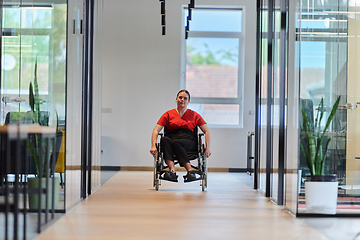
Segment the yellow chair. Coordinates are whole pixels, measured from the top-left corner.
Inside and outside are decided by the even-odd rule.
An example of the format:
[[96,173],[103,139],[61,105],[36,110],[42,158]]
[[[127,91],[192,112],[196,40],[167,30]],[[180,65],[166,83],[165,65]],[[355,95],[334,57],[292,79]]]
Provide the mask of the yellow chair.
[[61,142],[60,143],[60,147],[59,147],[55,169],[55,172],[60,173],[60,183],[63,188],[64,182],[63,183],[62,173],[66,172],[65,171],[65,131],[61,130],[59,130],[57,134],[57,140],[58,138]]

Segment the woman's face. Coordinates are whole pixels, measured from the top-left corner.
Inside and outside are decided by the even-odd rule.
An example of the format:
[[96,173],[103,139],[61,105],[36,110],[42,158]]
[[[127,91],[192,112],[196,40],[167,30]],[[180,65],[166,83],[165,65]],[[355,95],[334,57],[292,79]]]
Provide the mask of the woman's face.
[[180,92],[177,97],[176,99],[177,105],[178,107],[182,108],[186,108],[189,103],[189,97],[187,93],[185,92]]

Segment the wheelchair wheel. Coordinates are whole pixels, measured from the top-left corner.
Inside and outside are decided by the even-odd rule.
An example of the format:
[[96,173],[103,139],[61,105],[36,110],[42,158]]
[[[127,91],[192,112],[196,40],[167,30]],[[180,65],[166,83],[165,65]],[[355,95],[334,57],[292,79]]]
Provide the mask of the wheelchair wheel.
[[202,191],[205,191],[206,189],[206,175],[204,175],[202,181]]
[[156,184],[157,174],[157,161],[155,156],[154,159],[154,164],[153,179],[153,186],[154,188]]
[[206,159],[203,164],[204,170],[202,178],[202,185],[201,183],[202,187],[202,191],[205,191],[207,187],[207,169],[205,161],[206,163]]
[[154,163],[153,178],[153,187],[155,187],[156,173],[157,172],[156,167],[156,157],[154,157]]
[[159,184],[160,180],[158,179],[156,179],[155,182],[155,190],[158,191],[159,189],[159,188],[160,182]]
[[203,144],[202,159],[202,173],[203,171],[202,178],[202,191],[205,191],[207,187],[207,172],[208,174],[207,167],[207,159],[205,155],[205,148]]
[[159,160],[157,159],[155,160],[154,173],[154,186],[156,191],[158,191],[160,183],[159,174],[160,176],[159,167]]
[[[153,187],[155,187],[156,191],[158,191],[160,183],[159,175],[160,175],[159,167],[160,161],[159,156],[159,152],[158,153],[154,158],[154,170],[153,183]],[[158,150],[159,150],[158,145],[157,143],[156,146]]]

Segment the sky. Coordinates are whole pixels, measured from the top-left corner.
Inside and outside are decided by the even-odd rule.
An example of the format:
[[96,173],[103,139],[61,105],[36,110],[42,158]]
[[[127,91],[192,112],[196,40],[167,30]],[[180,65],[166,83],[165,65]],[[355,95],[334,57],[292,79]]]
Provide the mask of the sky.
[[[190,24],[190,31],[202,31],[225,32],[241,32],[241,24],[242,26],[241,18],[242,16],[241,9],[231,10],[223,10],[219,9],[215,10],[207,10],[192,10],[192,19],[189,24]],[[224,53],[220,51],[225,51],[230,52],[238,57],[239,47],[239,38],[188,38],[187,44],[196,49],[192,53],[200,52],[204,55],[206,55],[206,51],[210,50],[215,56],[217,61],[218,59],[222,65],[234,66],[238,66],[238,58],[234,56],[233,60],[228,60],[221,57]],[[186,19],[189,12],[185,11],[185,17],[184,21],[185,25],[187,24]]]

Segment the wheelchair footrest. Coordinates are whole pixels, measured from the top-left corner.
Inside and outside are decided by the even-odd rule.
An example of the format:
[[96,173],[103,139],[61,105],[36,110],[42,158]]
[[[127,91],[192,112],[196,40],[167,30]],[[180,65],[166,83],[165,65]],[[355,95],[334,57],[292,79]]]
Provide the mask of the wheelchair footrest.
[[202,175],[203,173],[201,171],[197,170],[191,170],[193,171],[189,171],[185,176],[183,176],[185,184],[186,182],[190,182],[200,180],[202,179]]
[[172,173],[168,171],[161,171],[160,174],[159,178],[163,180],[174,182],[178,182],[178,176],[174,173]]

